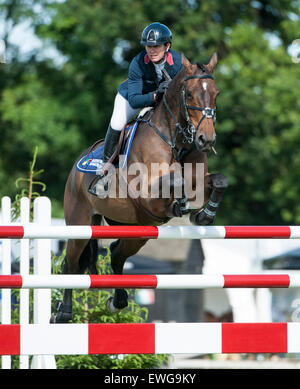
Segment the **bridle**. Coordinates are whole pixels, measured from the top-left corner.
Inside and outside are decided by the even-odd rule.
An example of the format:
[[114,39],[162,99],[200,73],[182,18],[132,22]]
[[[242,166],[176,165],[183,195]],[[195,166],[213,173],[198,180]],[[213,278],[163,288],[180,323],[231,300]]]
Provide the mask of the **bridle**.
[[[176,129],[174,138],[175,142],[178,134],[178,132],[184,136],[183,144],[186,142],[190,144],[194,142],[194,138],[197,131],[204,118],[213,119],[215,124],[216,118],[216,108],[204,107],[193,106],[187,105],[186,98],[186,81],[193,79],[215,79],[212,75],[205,73],[201,75],[194,75],[186,77],[184,79],[182,94],[182,102],[184,111],[185,119],[187,126],[183,128],[177,120],[175,116],[171,110],[167,102],[166,97],[166,93],[164,93],[163,98],[163,102],[167,110],[173,119],[174,120]],[[194,124],[190,121],[189,109],[194,110],[202,111],[202,116],[195,128]],[[201,70],[205,71],[204,66]],[[200,67],[200,64],[197,65]]]
[[[174,136],[170,139],[162,133],[152,121],[151,119],[154,111],[150,111],[149,115],[147,119],[139,118],[136,120],[149,124],[160,137],[164,141],[170,146],[172,150],[172,155],[176,149],[179,155],[182,154],[181,150],[177,150],[176,145],[177,138],[178,134],[182,134],[183,138],[183,143],[193,144],[195,135],[201,123],[205,118],[212,119],[215,124],[216,116],[216,109],[208,107],[202,108],[203,107],[193,106],[187,105],[186,98],[186,81],[193,79],[215,79],[211,74],[207,74],[205,67],[201,64],[197,63],[198,67],[205,73],[203,74],[199,75],[195,75],[189,76],[184,78],[183,88],[181,96],[182,96],[182,103],[184,111],[185,120],[187,124],[187,127],[182,127],[173,113],[168,104],[166,98],[166,91],[164,92],[163,99],[163,103],[168,112],[172,118],[175,124],[175,131]],[[202,116],[198,123],[196,127],[193,124],[190,119],[188,109],[202,111]],[[166,79],[170,81],[172,80],[171,78],[165,69],[161,69]],[[178,156],[176,160],[180,159]]]

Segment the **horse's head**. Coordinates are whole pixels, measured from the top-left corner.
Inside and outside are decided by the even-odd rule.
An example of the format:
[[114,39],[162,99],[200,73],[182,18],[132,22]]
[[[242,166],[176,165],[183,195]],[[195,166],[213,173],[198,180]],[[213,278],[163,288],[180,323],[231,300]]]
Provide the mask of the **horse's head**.
[[214,52],[208,64],[204,65],[200,64],[192,64],[182,55],[182,61],[184,68],[184,74],[181,91],[182,96],[181,103],[181,115],[187,126],[181,131],[185,141],[189,143],[194,143],[198,150],[205,152],[212,149],[216,141],[215,125],[216,115],[216,98],[219,92],[212,75],[217,62],[217,54]]

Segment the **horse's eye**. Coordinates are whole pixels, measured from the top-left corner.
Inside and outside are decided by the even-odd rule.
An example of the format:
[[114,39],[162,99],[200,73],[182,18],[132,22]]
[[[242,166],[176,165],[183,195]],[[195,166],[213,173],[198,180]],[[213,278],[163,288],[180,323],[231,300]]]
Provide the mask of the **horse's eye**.
[[186,95],[187,95],[187,99],[192,100],[193,99],[193,95],[192,94],[188,89]]

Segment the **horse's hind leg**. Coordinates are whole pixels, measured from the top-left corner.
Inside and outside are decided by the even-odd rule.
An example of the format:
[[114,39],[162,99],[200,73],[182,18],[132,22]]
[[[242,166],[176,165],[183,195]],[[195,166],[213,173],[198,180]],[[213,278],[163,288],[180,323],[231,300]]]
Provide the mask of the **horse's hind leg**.
[[[124,265],[127,258],[137,253],[140,249],[149,239],[120,239],[115,241],[110,245],[111,255],[111,266],[114,274],[122,274]],[[116,289],[115,292],[114,297],[109,298],[107,302],[107,306],[110,311],[114,313],[119,311],[124,308],[128,306],[128,295],[125,289]]]
[[[59,302],[57,308],[57,314],[52,315],[50,321],[50,323],[66,323],[72,320],[73,315],[72,314],[72,289],[65,289],[64,292],[63,302]],[[64,259],[63,265],[62,274],[68,274],[68,263],[66,257]]]
[[[87,201],[82,191],[80,190],[82,182],[82,176],[73,169],[69,175],[65,190],[64,203],[65,220],[67,225],[80,225],[101,224],[102,215],[96,215],[92,216],[92,211],[91,206]],[[64,261],[63,274],[82,274],[88,267],[91,272],[95,272],[96,268],[95,264],[98,257],[98,246],[96,240],[69,239],[67,243],[66,254]],[[53,315],[50,321],[59,323],[63,322],[67,322],[72,319],[72,289],[66,289],[64,292],[63,302],[59,306],[57,315]]]
[[[67,245],[66,256],[64,259],[62,274],[83,274],[88,267],[90,271],[96,271],[95,262],[97,261],[98,245],[96,240],[69,240]],[[73,316],[72,311],[72,289],[65,289],[64,294],[63,301],[59,303],[57,315],[53,315],[50,321],[52,323],[65,323],[71,320]]]
[[[73,239],[69,239],[67,245],[66,252],[66,256],[64,259],[64,263],[62,271],[63,274],[83,274],[88,269],[89,274],[96,274],[97,272],[96,263],[98,259],[98,243],[96,239],[89,240]],[[63,302],[60,302],[58,308],[58,312],[56,316],[52,316],[51,321],[53,323],[65,323],[72,319],[72,289],[65,289],[64,293]],[[102,217],[99,215],[94,215],[92,219],[92,224],[100,224]]]

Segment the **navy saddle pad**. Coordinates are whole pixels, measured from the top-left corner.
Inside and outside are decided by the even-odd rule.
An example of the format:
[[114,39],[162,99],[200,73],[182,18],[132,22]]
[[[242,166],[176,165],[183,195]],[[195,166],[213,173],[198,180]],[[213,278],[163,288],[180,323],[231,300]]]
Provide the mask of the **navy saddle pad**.
[[[85,173],[96,174],[102,170],[103,166],[103,157],[104,143],[99,146],[94,150],[90,152],[79,160],[76,165],[76,169],[80,171]],[[130,152],[133,138],[136,131],[138,125],[138,121],[126,126],[125,131],[130,131],[130,132],[126,141],[125,147],[123,152],[122,164],[120,167],[117,162],[114,167],[125,168]]]

